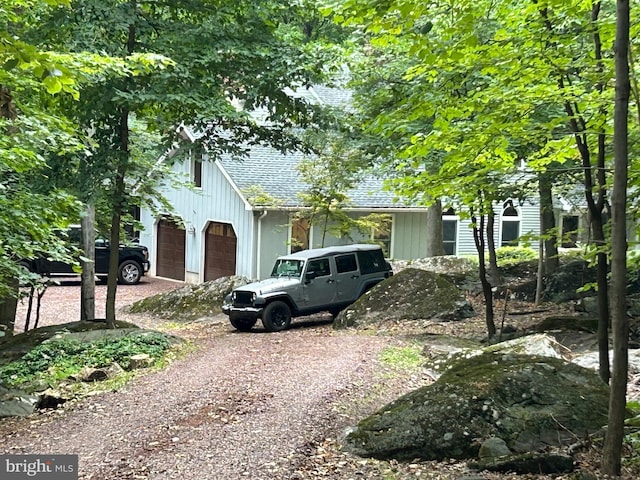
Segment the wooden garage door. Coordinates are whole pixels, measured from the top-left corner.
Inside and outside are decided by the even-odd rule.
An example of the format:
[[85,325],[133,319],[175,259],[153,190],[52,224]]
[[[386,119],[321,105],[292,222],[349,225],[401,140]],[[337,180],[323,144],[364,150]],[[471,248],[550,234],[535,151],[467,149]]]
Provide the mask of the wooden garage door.
[[170,220],[163,219],[159,222],[157,232],[157,245],[156,276],[184,281],[185,277],[185,241],[186,237],[184,229],[180,228],[177,224]]
[[236,255],[237,239],[233,228],[230,224],[213,222],[209,226],[206,233],[205,250],[205,281],[214,280],[222,277],[235,275],[236,271]]

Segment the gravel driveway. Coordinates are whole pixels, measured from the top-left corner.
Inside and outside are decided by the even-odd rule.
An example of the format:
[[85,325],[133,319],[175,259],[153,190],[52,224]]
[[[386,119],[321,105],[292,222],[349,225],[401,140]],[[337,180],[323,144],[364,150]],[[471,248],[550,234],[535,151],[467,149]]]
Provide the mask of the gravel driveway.
[[[79,454],[81,479],[240,479],[383,478],[375,463],[338,452],[335,440],[346,427],[355,423],[354,406],[371,412],[410,385],[383,378],[377,359],[390,340],[382,337],[335,333],[327,322],[296,322],[291,330],[274,334],[257,332],[243,333],[234,331],[222,315],[198,324],[189,334],[196,347],[195,351],[161,371],[138,378],[118,392],[105,392],[74,403],[62,409],[24,419],[11,419],[0,422],[0,451],[13,454]],[[52,286],[43,299],[41,325],[77,319],[78,285]],[[142,296],[180,286],[174,283],[146,278],[142,285],[118,289],[118,305],[125,305]],[[380,388],[382,382],[390,384]]]
[[[80,284],[79,277],[60,277],[55,280],[60,284],[48,286],[41,300],[40,316],[38,327],[80,320]],[[145,276],[138,285],[118,285],[116,297],[116,309],[131,304],[137,300],[159,293],[178,288],[184,283]],[[106,284],[96,283],[96,318],[105,318]],[[28,302],[25,297],[18,305],[15,330],[17,334],[23,331],[28,307]],[[34,299],[30,323],[32,328],[35,320],[35,313],[36,303]]]

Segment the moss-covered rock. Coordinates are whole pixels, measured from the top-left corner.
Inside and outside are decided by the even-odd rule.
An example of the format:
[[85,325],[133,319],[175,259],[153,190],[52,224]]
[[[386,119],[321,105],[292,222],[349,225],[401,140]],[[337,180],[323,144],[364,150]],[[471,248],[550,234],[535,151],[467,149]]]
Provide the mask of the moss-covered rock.
[[448,321],[462,319],[473,315],[473,307],[466,301],[463,292],[441,275],[421,269],[407,268],[377,285],[354,303],[338,315],[334,323],[334,328],[363,327],[384,321],[435,319]]
[[398,399],[362,421],[345,439],[344,448],[361,456],[381,458],[440,460],[448,458],[464,459],[476,457],[481,443],[486,439],[494,436],[502,438],[514,453],[534,451],[550,445],[557,445],[600,429],[607,421],[608,387],[591,371],[559,359],[513,354],[485,353],[479,356],[458,361],[433,384],[414,391]]
[[135,302],[128,310],[132,313],[149,313],[160,317],[186,320],[214,315],[220,313],[223,300],[234,288],[251,283],[249,279],[243,276],[233,276],[229,277],[223,277],[215,280],[194,285],[188,285],[177,289],[152,296]]

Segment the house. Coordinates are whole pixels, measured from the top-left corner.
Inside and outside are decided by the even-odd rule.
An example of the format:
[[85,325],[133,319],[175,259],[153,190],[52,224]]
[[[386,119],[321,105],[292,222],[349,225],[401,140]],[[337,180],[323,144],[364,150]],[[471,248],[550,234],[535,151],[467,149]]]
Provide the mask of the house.
[[[140,242],[150,247],[151,275],[196,283],[231,275],[242,275],[252,278],[263,278],[269,275],[275,258],[294,249],[373,241],[383,244],[389,258],[401,260],[417,259],[426,257],[427,209],[423,206],[408,204],[398,200],[393,193],[384,189],[382,180],[370,175],[349,192],[350,204],[346,209],[353,218],[373,213],[386,215],[387,227],[373,229],[365,234],[354,232],[350,238],[328,235],[322,242],[325,231],[317,225],[308,225],[294,216],[303,207],[299,194],[309,187],[301,179],[296,166],[305,156],[301,153],[283,154],[268,146],[254,146],[247,158],[240,159],[227,155],[214,162],[193,155],[189,161],[176,162],[173,168],[189,176],[194,185],[194,189],[178,188],[166,191],[166,197],[174,207],[176,216],[164,215],[156,216],[148,210],[142,210],[140,219],[145,228],[140,237]],[[536,236],[539,231],[539,214],[537,202],[513,202],[497,205],[495,238],[499,245],[512,243],[525,232]],[[476,250],[469,221],[458,217],[454,211],[449,210],[443,214],[445,252],[456,255],[475,255]],[[323,94],[335,99],[330,89],[308,91],[308,97],[319,100]],[[256,201],[256,197],[269,198],[272,202]]]

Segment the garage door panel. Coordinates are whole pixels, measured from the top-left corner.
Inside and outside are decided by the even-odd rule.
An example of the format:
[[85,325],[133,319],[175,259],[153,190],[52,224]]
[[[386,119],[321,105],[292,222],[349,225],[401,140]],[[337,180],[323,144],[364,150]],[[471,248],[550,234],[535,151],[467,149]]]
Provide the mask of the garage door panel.
[[207,229],[205,244],[205,281],[215,280],[222,277],[235,275],[236,271],[236,261],[237,239],[232,226],[226,223],[212,222]]
[[183,281],[185,280],[185,249],[186,231],[173,221],[164,219],[158,223],[157,240],[156,276],[168,278]]

